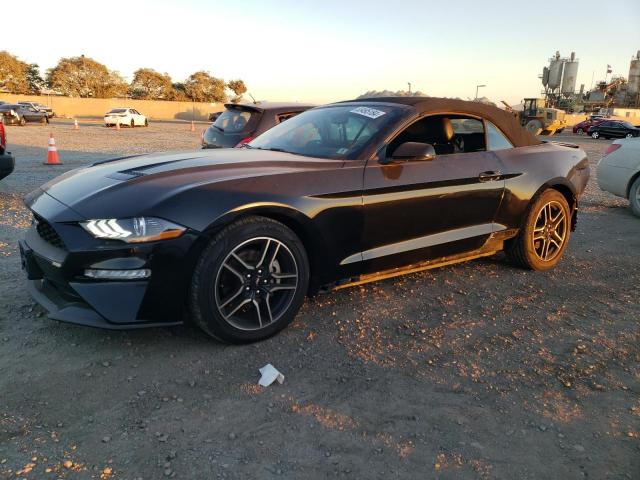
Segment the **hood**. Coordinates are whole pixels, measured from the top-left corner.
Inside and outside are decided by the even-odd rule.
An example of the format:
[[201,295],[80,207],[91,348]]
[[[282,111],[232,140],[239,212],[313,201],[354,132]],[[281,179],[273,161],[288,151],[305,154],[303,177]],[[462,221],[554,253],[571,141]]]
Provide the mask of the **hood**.
[[104,211],[105,205],[117,207],[118,211],[135,209],[137,214],[159,202],[191,188],[205,186],[211,188],[222,183],[226,185],[234,181],[281,174],[342,167],[343,160],[316,159],[287,153],[245,149],[219,149],[144,155],[121,158],[99,162],[90,166],[70,171],[43,185],[37,192],[44,192],[88,218],[94,215],[96,211]]

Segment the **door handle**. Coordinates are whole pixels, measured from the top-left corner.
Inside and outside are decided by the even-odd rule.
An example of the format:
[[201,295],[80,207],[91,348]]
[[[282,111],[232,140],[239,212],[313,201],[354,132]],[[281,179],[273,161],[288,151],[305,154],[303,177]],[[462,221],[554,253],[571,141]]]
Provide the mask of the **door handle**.
[[502,173],[499,171],[486,171],[479,174],[478,178],[480,182],[485,182],[489,181],[498,180],[502,177]]

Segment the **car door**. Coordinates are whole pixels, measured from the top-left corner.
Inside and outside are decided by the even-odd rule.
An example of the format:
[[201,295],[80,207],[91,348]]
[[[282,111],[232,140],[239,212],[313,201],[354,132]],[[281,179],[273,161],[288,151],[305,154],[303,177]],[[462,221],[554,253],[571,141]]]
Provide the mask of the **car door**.
[[[493,221],[504,192],[504,181],[500,174],[500,159],[492,152],[487,150],[483,122],[479,119],[465,119],[476,123],[467,133],[458,128],[453,137],[443,141],[441,132],[430,132],[429,129],[440,130],[439,122],[464,121],[463,117],[432,116],[414,123],[393,139],[375,158],[368,161],[364,174],[363,205],[364,218],[362,262],[364,272],[373,272],[426,260],[472,251],[481,247],[496,228]],[[406,141],[436,144],[436,157],[430,160],[391,161],[392,150]],[[466,140],[466,146],[451,146],[461,138]],[[419,122],[427,122],[416,128]]]
[[617,122],[611,122],[611,124],[608,130],[610,132],[606,135],[614,138],[621,138],[625,136],[625,130],[623,125]]

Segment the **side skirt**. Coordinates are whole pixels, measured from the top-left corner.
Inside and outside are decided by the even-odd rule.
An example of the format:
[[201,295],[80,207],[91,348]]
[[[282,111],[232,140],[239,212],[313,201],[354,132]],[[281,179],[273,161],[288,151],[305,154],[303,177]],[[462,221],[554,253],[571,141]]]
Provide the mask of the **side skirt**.
[[460,254],[442,257],[391,269],[342,280],[333,284],[323,286],[319,291],[323,293],[338,290],[368,283],[436,268],[451,265],[494,255],[504,249],[504,241],[517,235],[517,229],[511,229],[492,234],[484,245],[478,249]]

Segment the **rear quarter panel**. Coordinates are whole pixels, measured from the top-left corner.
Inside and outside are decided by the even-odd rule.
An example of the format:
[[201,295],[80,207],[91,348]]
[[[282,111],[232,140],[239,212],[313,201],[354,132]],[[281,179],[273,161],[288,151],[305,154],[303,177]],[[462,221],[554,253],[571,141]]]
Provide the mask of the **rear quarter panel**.
[[585,189],[590,173],[587,155],[583,150],[552,143],[543,144],[498,151],[495,152],[502,164],[502,172],[506,175],[504,196],[496,216],[496,221],[510,228],[520,228],[533,198],[540,192],[549,187],[555,187],[561,190],[570,191],[577,201]]

